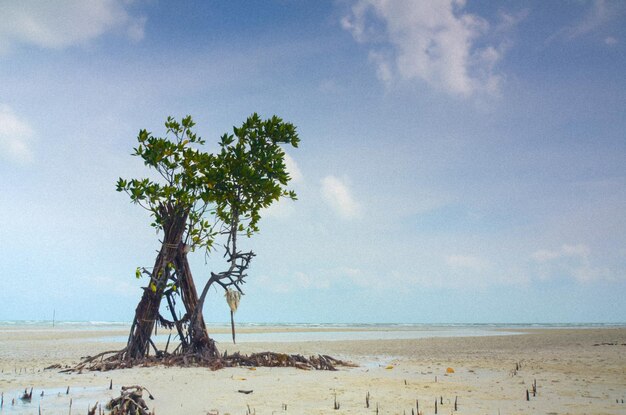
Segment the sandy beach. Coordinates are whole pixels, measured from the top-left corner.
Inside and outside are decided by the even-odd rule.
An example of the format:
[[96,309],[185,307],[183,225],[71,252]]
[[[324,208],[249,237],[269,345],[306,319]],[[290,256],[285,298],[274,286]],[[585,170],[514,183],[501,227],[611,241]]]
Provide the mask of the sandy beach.
[[[435,400],[439,414],[455,413],[454,402],[459,414],[626,414],[626,328],[546,329],[516,329],[519,333],[514,335],[386,340],[369,340],[220,344],[220,350],[250,352],[271,351],[309,355],[321,353],[352,361],[359,366],[335,371],[305,371],[292,368],[229,368],[217,371],[200,368],[142,367],[108,372],[60,373],[58,369],[43,370],[53,364],[71,365],[78,362],[81,357],[120,348],[124,345],[97,340],[127,335],[127,328],[107,330],[73,330],[61,328],[21,328],[0,329],[0,391],[3,395],[3,405],[0,414],[37,414],[40,407],[42,414],[67,414],[71,398],[73,414],[85,414],[89,404],[103,403],[119,392],[122,385],[143,385],[156,397],[148,403],[159,414],[376,414],[410,414],[417,409],[425,414],[435,414]],[[24,389],[34,389],[32,402],[26,405],[18,398]],[[369,392],[370,406],[366,409],[366,396]],[[536,381],[536,396],[531,392]],[[264,326],[255,330],[272,330]],[[335,399],[340,409],[334,409]]]

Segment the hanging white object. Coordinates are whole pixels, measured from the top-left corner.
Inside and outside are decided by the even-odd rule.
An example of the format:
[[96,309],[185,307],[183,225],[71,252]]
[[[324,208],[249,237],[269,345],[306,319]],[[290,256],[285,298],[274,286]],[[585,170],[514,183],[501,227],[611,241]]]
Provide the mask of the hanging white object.
[[240,301],[241,293],[235,290],[227,289],[225,293],[226,300],[230,308],[231,328],[233,343],[236,343],[235,339],[235,335],[234,314],[238,307]]
[[232,313],[236,312],[240,301],[241,295],[239,291],[228,289],[225,293],[226,300],[230,308]]

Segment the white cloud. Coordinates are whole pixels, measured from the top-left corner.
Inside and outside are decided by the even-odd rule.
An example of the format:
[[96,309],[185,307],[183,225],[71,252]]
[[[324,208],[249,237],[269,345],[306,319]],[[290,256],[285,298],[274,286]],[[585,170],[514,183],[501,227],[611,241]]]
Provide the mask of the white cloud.
[[596,268],[592,267],[587,263],[583,264],[583,265],[576,268],[571,271],[572,275],[577,281],[585,283],[586,282],[590,282],[600,280],[614,281],[615,279],[612,275],[609,269],[605,268]]
[[379,52],[374,51],[370,51],[369,56],[369,60],[376,65],[376,72],[377,78],[381,81],[386,84],[390,84],[393,80],[393,70],[389,62],[389,59]]
[[126,9],[128,3],[120,0],[70,0],[48,1],[23,0],[18,2],[7,1],[0,3],[0,44],[10,45],[14,43],[26,43],[45,48],[60,49],[79,44],[83,44],[109,31],[119,30],[135,41],[141,40],[144,35],[145,18],[131,16]]
[[615,37],[611,36],[609,36],[605,38],[604,41],[605,44],[611,46],[615,45],[619,42],[618,41]]
[[303,181],[303,175],[299,167],[294,159],[287,153],[285,153],[285,158],[284,158],[287,171],[291,178],[291,183],[299,183]]
[[[563,28],[547,39],[548,43],[556,39],[572,40],[595,32],[604,27],[624,14],[625,9],[622,2],[608,2],[604,0],[596,0],[592,2],[583,18],[577,22]],[[611,36],[604,38],[604,42],[611,46],[616,39]]]
[[[95,275],[87,277],[78,277],[83,282],[83,286],[88,286],[95,291],[97,291],[100,295],[111,294],[118,296],[133,298],[138,298],[141,292],[141,289],[137,280],[132,277],[126,276],[119,276],[115,277],[106,275]],[[145,286],[145,281],[140,284]]]
[[135,42],[138,42],[144,39],[145,33],[145,26],[147,19],[146,17],[138,17],[140,18],[131,19],[128,25],[127,30],[127,34],[130,39]]
[[0,104],[0,154],[10,161],[22,164],[32,162],[33,158],[33,152],[31,146],[31,141],[33,134],[32,128],[22,119],[17,116],[9,106]]
[[581,244],[576,245],[572,245],[564,244],[560,248],[553,250],[539,250],[533,253],[532,256],[533,259],[539,262],[545,262],[563,258],[568,258],[574,257],[585,258],[589,256],[590,250],[588,246]]
[[320,277],[312,277],[307,274],[300,272],[296,272],[295,276],[299,286],[306,289],[326,289],[330,287],[330,282],[328,279]]
[[262,209],[261,216],[269,218],[285,218],[290,217],[294,214],[295,210],[294,203],[291,199],[282,198],[277,201],[271,204],[269,207]]
[[328,175],[322,181],[322,186],[321,190],[323,198],[341,217],[348,219],[359,217],[361,213],[361,207],[354,198],[345,180],[342,180],[334,176]]
[[476,256],[470,255],[450,255],[445,258],[448,265],[455,268],[462,268],[471,270],[476,271],[483,271],[489,267],[489,262],[482,258]]
[[[356,41],[379,44],[377,49],[370,52],[369,58],[377,67],[377,77],[386,83],[394,79],[408,80],[420,79],[451,94],[467,97],[479,92],[497,93],[500,77],[495,71],[495,66],[502,58],[506,44],[477,47],[474,42],[489,32],[489,22],[478,16],[463,12],[464,0],[400,1],[372,0],[359,0],[352,6],[350,15],[341,20],[342,27],[351,32]],[[505,18],[510,29],[512,18],[504,13],[501,18]],[[506,25],[500,25],[497,29],[501,32]]]
[[[295,204],[293,200],[286,198],[281,198],[272,204],[267,208],[262,209],[261,217],[278,218],[284,218],[291,217],[295,211]],[[291,178],[290,185],[292,184],[296,185],[304,181],[303,175],[299,167],[294,159],[289,154],[285,153],[285,158],[284,158],[287,171]]]
[[345,275],[349,277],[358,277],[358,276],[362,275],[362,271],[358,268],[350,267],[339,267],[337,270],[338,274]]
[[583,244],[573,245],[564,244],[560,248],[552,250],[540,250],[533,253],[532,258],[541,265],[541,272],[540,277],[544,279],[557,275],[564,275],[584,283],[601,280],[612,281],[616,280],[615,276],[609,268],[596,266],[592,263],[591,254],[591,250],[588,246]]
[[515,28],[518,24],[528,17],[530,13],[529,9],[523,9],[513,13],[509,13],[502,10],[499,11],[499,22],[494,29],[495,33],[500,36],[505,35]]
[[319,91],[325,94],[339,94],[344,92],[345,88],[334,79],[324,79],[319,82],[318,87]]
[[328,289],[331,284],[329,279],[318,275],[318,276],[313,277],[306,273],[300,272],[296,272],[291,274],[270,277],[266,275],[262,275],[258,278],[258,282],[271,291],[278,293],[289,293],[300,290],[315,289]]
[[564,34],[571,39],[584,35],[593,31],[604,24],[612,18],[612,13],[606,1],[602,0],[595,0],[583,20],[572,26],[565,29]]

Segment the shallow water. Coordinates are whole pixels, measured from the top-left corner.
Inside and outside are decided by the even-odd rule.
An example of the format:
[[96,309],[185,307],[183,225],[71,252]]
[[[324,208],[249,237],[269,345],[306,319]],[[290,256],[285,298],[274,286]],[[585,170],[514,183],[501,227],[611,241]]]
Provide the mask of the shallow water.
[[[270,328],[266,331],[247,333],[236,333],[236,339],[237,343],[266,342],[301,342],[324,341],[371,340],[385,340],[416,339],[442,337],[468,337],[487,336],[510,335],[520,333],[488,329],[464,328],[448,328],[421,330],[378,329],[374,330],[326,331],[298,331],[297,327],[290,331],[275,331]],[[93,341],[117,343],[125,343],[129,336],[107,336],[92,338]],[[228,333],[209,333],[212,338],[219,343],[227,343],[232,342],[232,335]],[[152,339],[159,343],[166,343],[169,333],[157,335]],[[172,341],[177,339],[176,333],[172,332]]]
[[24,393],[24,389],[7,391],[3,393],[3,405],[0,410],[0,414],[38,414],[41,408],[41,414],[47,414],[70,413],[70,401],[71,403],[71,412],[78,414],[87,413],[87,409],[98,403],[104,408],[105,404],[114,396],[116,391],[107,389],[109,387],[72,387],[67,394],[67,388],[49,388],[39,389],[33,388],[32,398],[31,401],[24,401],[20,399]]

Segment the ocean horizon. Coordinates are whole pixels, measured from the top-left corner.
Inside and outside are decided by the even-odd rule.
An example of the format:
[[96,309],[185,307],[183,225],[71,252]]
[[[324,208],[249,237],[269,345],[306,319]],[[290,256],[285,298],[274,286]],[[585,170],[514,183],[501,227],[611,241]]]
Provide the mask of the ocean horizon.
[[[373,327],[397,327],[416,328],[439,327],[484,327],[505,328],[509,327],[516,328],[556,328],[560,327],[567,328],[626,327],[626,322],[495,322],[461,323],[457,322],[419,323],[402,323],[398,322],[368,323],[356,322],[352,323],[304,322],[236,322],[236,326],[247,327],[269,327],[278,326],[316,328],[336,328]],[[55,325],[64,326],[92,326],[96,327],[107,326],[130,326],[133,321],[110,321],[88,320],[26,320],[0,320],[0,327],[7,326],[39,326]],[[206,322],[207,327],[230,327],[230,321],[221,321],[219,322]]]
[[[236,324],[236,332],[237,342],[246,343],[281,342],[345,341],[360,340],[399,340],[449,337],[474,337],[518,335],[525,329],[573,329],[626,327],[626,323],[446,323],[307,323],[243,322]],[[0,332],[51,330],[97,332],[103,332],[90,337],[93,342],[126,343],[128,335],[119,333],[130,329],[131,322],[99,321],[55,321],[53,326],[52,320],[0,320]],[[219,343],[231,343],[230,322],[211,322],[207,324],[211,338]],[[178,336],[176,331],[159,328],[153,339],[158,343],[166,343],[170,337],[174,341]]]

